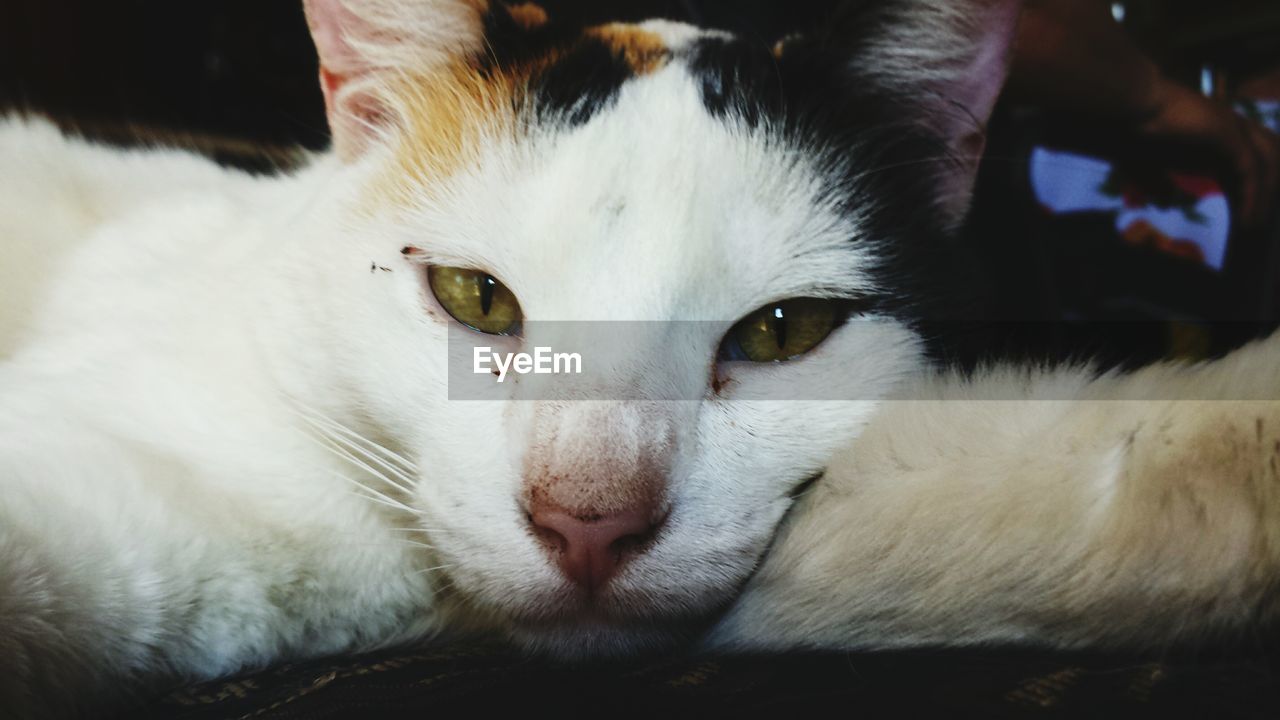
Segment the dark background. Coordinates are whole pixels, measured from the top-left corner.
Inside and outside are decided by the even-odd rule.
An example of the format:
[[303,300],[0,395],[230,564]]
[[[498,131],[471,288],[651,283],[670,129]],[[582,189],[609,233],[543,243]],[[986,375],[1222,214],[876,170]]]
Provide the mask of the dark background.
[[[319,148],[326,141],[321,99],[315,81],[316,63],[298,0],[0,0],[0,107],[21,104],[97,122],[133,122]],[[1129,0],[1127,25],[1143,46],[1171,72],[1193,82],[1202,63],[1210,62],[1234,79],[1280,63],[1280,4],[1270,0]],[[604,17],[697,16],[700,22],[753,34],[780,35],[822,10],[832,0],[546,0],[553,12]]]
[[328,142],[322,100],[316,80],[315,50],[308,35],[299,0],[219,0],[215,2],[146,0],[1,0],[0,5],[0,104],[28,106],[90,125],[120,126],[131,124],[317,148]]

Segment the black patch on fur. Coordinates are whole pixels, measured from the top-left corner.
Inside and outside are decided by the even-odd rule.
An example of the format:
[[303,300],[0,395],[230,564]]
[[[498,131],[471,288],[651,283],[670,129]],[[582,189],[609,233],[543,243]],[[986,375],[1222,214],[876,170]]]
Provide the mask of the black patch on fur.
[[634,73],[624,58],[602,42],[594,39],[586,38],[577,43],[560,59],[531,80],[531,90],[541,118],[564,123],[573,126],[584,124],[599,112],[612,106],[622,85],[628,80],[634,77]]
[[961,279],[972,277],[966,268],[970,261],[958,248],[938,207],[938,175],[947,145],[919,122],[922,104],[907,95],[878,87],[849,66],[850,48],[829,48],[820,41],[799,39],[788,43],[780,58],[767,46],[738,39],[702,39],[691,52],[689,65],[700,84],[705,105],[712,115],[753,128],[767,125],[806,157],[822,163],[818,168],[828,180],[828,196],[844,213],[861,217],[860,227],[881,260],[874,279],[889,292],[876,299],[877,309],[909,323],[921,332],[937,355],[941,348],[936,342],[972,309],[954,301],[969,294],[957,286]]
[[549,21],[546,25],[530,30],[514,22],[504,8],[495,3],[486,20],[485,33],[488,53],[480,58],[479,64],[483,72],[499,72],[530,65],[542,68],[530,76],[527,91],[539,120],[561,123],[571,126],[581,125],[615,102],[621,86],[635,75],[625,58],[601,40],[583,36],[583,29],[602,22],[579,13],[566,13],[543,3],[549,14]]
[[[844,211],[864,217],[861,228],[878,248],[877,284],[887,291],[873,300],[877,312],[889,313],[917,327],[939,360],[952,334],[977,312],[977,306],[956,301],[975,295],[962,285],[978,275],[973,257],[959,248],[937,206],[939,159],[946,155],[945,144],[927,131],[921,117],[925,104],[908,91],[879,87],[849,64],[859,45],[884,34],[876,0],[795,0],[786,4],[763,0],[613,0],[544,0],[550,22],[532,31],[519,26],[495,3],[485,32],[490,51],[481,64],[491,69],[553,55],[558,59],[530,79],[530,94],[540,118],[577,126],[614,104],[621,86],[635,75],[625,60],[601,41],[582,37],[582,29],[597,24],[664,18],[736,33],[737,39],[704,39],[674,61],[687,63],[701,87],[705,105],[713,115],[754,128],[768,123],[808,158],[824,160],[830,196]],[[776,41],[797,34],[778,57],[772,52]]]
[[496,71],[554,55],[556,60],[530,79],[530,94],[540,119],[580,125],[613,104],[622,85],[635,74],[623,57],[602,41],[581,36],[585,28],[614,22],[636,23],[651,19],[667,19],[735,33],[762,47],[798,29],[817,25],[815,18],[829,13],[836,0],[793,0],[787,4],[765,0],[541,0],[536,3],[548,13],[548,23],[531,30],[514,21],[501,3],[493,3],[485,20],[486,53],[479,61],[482,70]]

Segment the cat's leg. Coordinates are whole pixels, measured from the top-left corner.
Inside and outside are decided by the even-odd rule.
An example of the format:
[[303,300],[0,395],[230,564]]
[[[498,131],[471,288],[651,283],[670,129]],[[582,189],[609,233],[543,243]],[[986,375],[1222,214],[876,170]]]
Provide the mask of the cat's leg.
[[292,451],[284,440],[274,444],[288,460],[283,466],[239,465],[227,459],[201,471],[198,458],[178,459],[155,448],[26,407],[27,413],[5,415],[18,403],[0,408],[0,709],[22,708],[21,717],[74,715],[86,705],[99,713],[113,702],[126,703],[179,681],[207,679],[284,660],[364,650],[422,638],[438,630],[431,576],[421,570],[436,564],[389,521],[381,506],[353,492],[316,458]]
[[167,674],[163,658],[178,629],[166,616],[181,614],[183,599],[173,594],[180,590],[157,560],[167,554],[169,544],[189,541],[153,533],[164,509],[138,492],[142,478],[120,451],[91,436],[67,436],[56,447],[13,431],[0,440],[0,705],[20,717],[73,716],[89,711],[102,712],[140,688],[131,685],[139,676]]
[[742,597],[712,634],[708,644],[722,648],[858,648],[1010,642],[1057,646],[1152,647],[1232,632],[1274,617],[1280,572],[1280,403],[1266,398],[1280,396],[1280,340],[1272,338],[1211,364],[1192,367],[1155,366],[1129,376],[1097,379],[1066,371],[1035,376],[998,371],[975,381],[946,381],[921,393],[922,400],[889,402],[863,435],[836,459],[824,481],[803,500]]
[[[300,657],[351,638],[350,626],[323,622],[341,615],[342,604],[358,605],[330,588],[321,554],[341,558],[306,531],[309,524],[295,521],[296,531],[281,527],[297,517],[274,513],[215,484],[199,480],[191,467],[110,434],[31,412],[39,421],[6,423],[0,407],[0,707],[21,708],[20,716],[76,716],[87,707],[97,714],[114,704],[125,705],[180,680],[210,678],[288,656]],[[361,533],[334,530],[335,540],[348,543]]]

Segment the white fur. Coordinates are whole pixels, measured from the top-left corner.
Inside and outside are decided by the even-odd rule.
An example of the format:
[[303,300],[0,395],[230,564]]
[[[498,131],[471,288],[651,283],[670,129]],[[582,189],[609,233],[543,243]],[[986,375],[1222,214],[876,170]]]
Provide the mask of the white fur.
[[1006,643],[1073,648],[1157,648],[1243,633],[1277,616],[1273,586],[1280,572],[1280,356],[1280,337],[1270,338],[1212,363],[1190,366],[1163,363],[1130,375],[1091,379],[1088,370],[1028,371],[995,368],[970,381],[944,376],[912,386],[902,398],[884,403],[865,433],[835,457],[823,482],[799,505],[767,560],[708,642],[719,649],[856,648]]
[[[331,164],[321,162],[309,177],[264,183],[186,156],[156,154],[148,164],[135,157],[55,140],[50,128],[9,121],[0,132],[0,159],[26,154],[33,173],[22,178],[26,200],[4,223],[20,230],[6,246],[23,253],[25,242],[65,248],[50,264],[34,325],[0,368],[0,642],[6,657],[0,696],[7,702],[95,703],[94,696],[64,691],[94,683],[117,689],[116,677],[161,676],[207,677],[276,658],[372,646],[422,633],[432,621],[430,575],[413,573],[426,563],[372,504],[356,499],[337,473],[348,473],[302,434],[272,374],[288,371],[269,342],[273,326],[295,327],[311,308],[295,305],[285,277],[313,253],[283,231],[324,198]],[[25,302],[20,286],[6,286],[7,301]],[[50,233],[46,218],[73,232],[71,237]]]

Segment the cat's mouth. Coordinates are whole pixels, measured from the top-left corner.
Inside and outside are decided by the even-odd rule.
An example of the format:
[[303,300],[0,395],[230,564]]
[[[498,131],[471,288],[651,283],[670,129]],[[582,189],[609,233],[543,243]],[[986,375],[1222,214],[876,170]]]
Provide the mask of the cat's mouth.
[[[732,600],[741,584],[726,579],[748,576],[752,564],[743,561],[731,567],[691,562],[689,572],[659,571],[652,562],[620,575],[598,590],[590,593],[568,583],[531,584],[522,589],[513,587],[504,592],[481,591],[473,593],[456,586],[451,594],[463,610],[477,618],[490,617],[493,624],[481,621],[481,626],[500,628],[520,647],[561,659],[574,660],[628,656],[673,650],[708,627]],[[471,588],[470,581],[457,584]]]
[[[806,477],[794,485],[786,496],[789,502],[787,509],[749,562],[735,565],[745,567],[737,581],[728,585],[710,585],[697,589],[697,610],[683,613],[672,607],[655,608],[649,603],[654,588],[625,583],[602,595],[579,594],[555,613],[524,616],[519,621],[523,627],[519,634],[535,638],[534,644],[548,646],[555,654],[576,657],[613,654],[620,643],[628,646],[623,652],[632,653],[647,650],[666,650],[710,627],[732,603],[750,581],[774,545],[800,499],[820,483],[825,476],[825,469]],[[689,578],[669,577],[665,581],[679,583]],[[548,638],[561,638],[558,642],[549,643]],[[652,585],[660,587],[664,582],[657,582]]]
[[[477,543],[464,535],[439,537],[452,597],[460,609],[489,629],[501,629],[520,646],[557,657],[584,658],[673,649],[710,626],[742,591],[784,524],[788,509],[823,477],[821,472],[802,475],[771,502],[745,504],[740,513],[688,501],[665,506],[651,516],[633,517],[615,515],[572,520],[557,516],[537,518],[527,511],[517,516],[521,542],[488,546],[489,552],[477,553]],[[594,556],[597,551],[615,553],[605,560]]]

